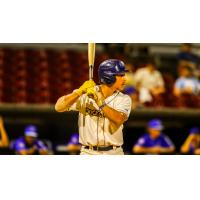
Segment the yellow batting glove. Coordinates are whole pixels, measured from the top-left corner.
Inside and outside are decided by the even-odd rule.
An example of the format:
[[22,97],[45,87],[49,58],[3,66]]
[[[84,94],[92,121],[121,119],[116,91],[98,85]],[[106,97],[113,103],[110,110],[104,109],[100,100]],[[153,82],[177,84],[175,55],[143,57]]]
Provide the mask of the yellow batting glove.
[[96,85],[94,81],[93,80],[89,80],[87,81],[86,81],[82,84],[80,88],[75,91],[79,96],[80,96],[85,93],[86,93],[88,88],[91,88],[95,86]]
[[94,87],[90,87],[92,88],[88,88],[87,91],[87,96],[94,99],[95,101],[97,98],[96,91]]

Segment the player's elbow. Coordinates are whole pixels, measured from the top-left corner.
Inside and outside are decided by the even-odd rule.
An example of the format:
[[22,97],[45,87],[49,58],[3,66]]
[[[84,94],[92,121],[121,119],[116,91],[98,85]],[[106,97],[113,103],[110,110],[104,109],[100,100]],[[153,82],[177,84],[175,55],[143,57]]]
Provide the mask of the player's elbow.
[[55,110],[58,112],[64,112],[66,109],[61,106],[60,105],[58,102],[55,104]]
[[124,121],[121,119],[116,119],[115,122],[116,126],[119,127],[123,124]]
[[181,153],[185,154],[188,153],[188,148],[183,147],[182,146],[180,150],[181,152]]
[[118,125],[118,127],[122,125],[126,120],[127,117],[125,115],[121,114],[119,116],[115,118],[115,123],[117,127]]
[[55,111],[59,112],[63,112],[62,111],[58,104],[56,102],[55,107]]

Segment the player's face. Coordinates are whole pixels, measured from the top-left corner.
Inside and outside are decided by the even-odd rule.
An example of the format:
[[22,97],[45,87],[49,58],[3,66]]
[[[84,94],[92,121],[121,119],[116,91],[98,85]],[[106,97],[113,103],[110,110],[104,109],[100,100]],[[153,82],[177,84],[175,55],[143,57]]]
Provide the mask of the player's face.
[[182,68],[182,76],[188,77],[192,75],[191,74],[190,70],[184,68],[183,70]]
[[148,131],[150,135],[154,138],[156,138],[161,134],[161,130],[160,130],[149,128]]
[[123,90],[123,88],[124,88],[126,83],[126,79],[125,74],[121,75],[117,75],[116,78],[116,82],[114,83],[114,87],[118,90]]
[[27,144],[32,145],[36,139],[35,137],[27,136],[25,136],[25,141],[26,139]]

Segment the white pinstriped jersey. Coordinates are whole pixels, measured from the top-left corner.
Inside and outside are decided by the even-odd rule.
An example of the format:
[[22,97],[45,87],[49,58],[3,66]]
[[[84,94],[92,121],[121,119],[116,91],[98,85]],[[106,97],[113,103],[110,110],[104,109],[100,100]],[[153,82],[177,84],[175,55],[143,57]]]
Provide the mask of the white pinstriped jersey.
[[[102,111],[99,111],[99,108],[95,101],[84,94],[68,109],[70,110],[79,111],[79,118],[78,122],[79,130],[79,142],[84,145],[103,146],[113,145],[117,146],[121,146],[123,143],[123,132],[122,134],[123,125],[116,127],[109,119],[105,117]],[[131,107],[132,103],[130,97],[120,92],[115,92],[113,95],[105,99],[105,101],[109,107],[126,114],[128,118],[131,111]],[[98,90],[98,86],[96,86],[95,89]]]

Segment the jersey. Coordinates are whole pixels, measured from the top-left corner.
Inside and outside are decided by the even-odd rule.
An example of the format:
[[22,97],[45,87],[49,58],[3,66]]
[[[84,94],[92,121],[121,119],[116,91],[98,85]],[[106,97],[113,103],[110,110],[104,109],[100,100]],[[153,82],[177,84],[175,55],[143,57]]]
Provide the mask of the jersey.
[[[101,111],[95,101],[91,98],[90,98],[84,93],[70,108],[69,110],[79,111],[79,117],[78,121],[79,131],[79,141],[82,145],[89,146],[89,145],[96,146],[110,146],[108,145],[121,146],[123,143],[123,135],[122,131],[124,126],[116,127],[109,119],[104,116],[103,111]],[[111,96],[105,99],[105,103],[110,107],[116,110],[125,114],[128,119],[131,109],[132,102],[129,96],[117,91]],[[95,86],[95,90],[98,90],[99,86]]]
[[152,72],[149,71],[148,68],[144,67],[145,68],[141,68],[136,71],[134,76],[134,80],[136,85],[139,84],[140,88],[145,88],[150,90],[151,89],[158,87],[164,87],[164,81],[161,73],[157,70],[155,70]]
[[41,150],[47,150],[47,148],[42,141],[41,141],[37,139],[36,139],[32,145],[28,145],[26,142],[24,137],[21,137],[16,140],[14,142],[12,146],[12,149],[16,152],[18,152],[22,150],[27,150],[33,147],[34,146],[36,147],[38,152]]
[[152,139],[148,133],[145,134],[141,137],[140,137],[135,145],[136,146],[145,147],[149,148],[147,147],[155,147],[157,146],[165,148],[172,147],[174,147],[174,144],[172,142],[166,135],[162,134],[155,139]]

